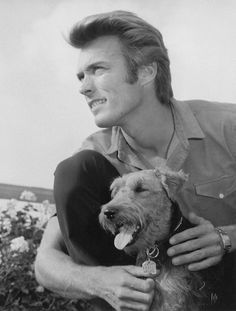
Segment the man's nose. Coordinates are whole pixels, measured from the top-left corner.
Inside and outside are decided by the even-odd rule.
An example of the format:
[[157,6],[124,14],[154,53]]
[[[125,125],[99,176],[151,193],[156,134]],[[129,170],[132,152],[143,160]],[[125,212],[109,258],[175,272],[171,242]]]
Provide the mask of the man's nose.
[[83,95],[88,96],[93,93],[94,89],[94,85],[92,79],[93,78],[86,76],[88,77],[84,77],[83,81],[81,82],[80,93]]

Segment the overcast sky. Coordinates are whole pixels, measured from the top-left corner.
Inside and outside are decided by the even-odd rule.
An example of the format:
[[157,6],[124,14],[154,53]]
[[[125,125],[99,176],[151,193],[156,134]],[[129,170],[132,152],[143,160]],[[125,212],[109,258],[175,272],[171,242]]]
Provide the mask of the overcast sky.
[[77,61],[77,51],[69,46],[63,38],[74,22],[89,14],[117,9],[121,9],[133,11],[153,24],[162,32],[170,57],[174,92],[177,99],[194,99],[199,98],[209,100],[236,103],[236,1],[228,0],[115,0],[0,0],[0,158],[0,182],[23,185],[46,187],[53,188],[53,173],[57,164],[77,150],[83,139],[97,129],[93,123],[93,119],[83,98],[79,94],[75,73]]

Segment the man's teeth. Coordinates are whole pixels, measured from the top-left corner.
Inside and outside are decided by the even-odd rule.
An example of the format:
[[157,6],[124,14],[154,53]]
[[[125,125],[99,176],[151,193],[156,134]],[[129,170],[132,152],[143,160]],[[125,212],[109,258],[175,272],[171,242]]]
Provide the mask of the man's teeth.
[[92,102],[91,108],[93,108],[99,105],[104,103],[106,100],[104,99],[100,99],[102,100],[97,100]]

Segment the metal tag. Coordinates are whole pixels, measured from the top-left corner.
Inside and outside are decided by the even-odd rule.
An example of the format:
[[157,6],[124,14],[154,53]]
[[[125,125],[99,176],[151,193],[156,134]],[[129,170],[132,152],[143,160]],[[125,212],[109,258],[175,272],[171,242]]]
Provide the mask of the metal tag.
[[154,261],[148,260],[144,262],[143,262],[142,266],[144,273],[151,274],[155,274],[157,273],[156,264]]

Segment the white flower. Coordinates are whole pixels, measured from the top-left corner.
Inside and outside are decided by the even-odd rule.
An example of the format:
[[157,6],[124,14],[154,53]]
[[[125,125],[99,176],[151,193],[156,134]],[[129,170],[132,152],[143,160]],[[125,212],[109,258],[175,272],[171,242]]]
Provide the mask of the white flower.
[[18,237],[11,240],[11,242],[10,247],[12,251],[27,252],[29,250],[29,246],[27,241],[25,240],[23,236],[19,237]]
[[36,292],[40,293],[44,292],[44,287],[40,285],[38,286],[37,286],[35,290],[36,290]]
[[11,209],[16,207],[17,203],[17,200],[15,199],[10,199],[7,203],[7,209]]
[[20,198],[22,200],[24,200],[33,202],[37,201],[37,197],[36,196],[33,192],[26,190],[25,190],[21,193]]
[[48,220],[46,217],[40,217],[35,224],[35,227],[41,229]]
[[11,220],[8,218],[2,218],[0,224],[0,226],[2,233],[4,230],[5,234],[3,235],[6,235],[10,233],[12,228]]
[[41,203],[43,204],[34,204],[33,208],[32,209],[28,211],[28,215],[34,219],[36,219],[35,227],[40,228],[41,228],[46,224],[49,219],[55,212],[55,208],[53,204],[50,204],[48,200],[46,200]]
[[42,200],[42,204],[45,209],[49,208],[50,204],[49,200],[44,200],[43,202]]
[[48,221],[51,216],[51,214],[47,211],[49,210],[45,210],[44,208],[44,210],[40,212],[38,216],[38,220],[35,225],[38,228],[42,228]]
[[6,213],[7,214],[13,219],[17,219],[18,218],[17,215],[17,211],[14,209],[8,209]]
[[13,219],[17,219],[17,200],[13,199],[12,199],[8,201],[7,206],[6,214],[7,214]]

